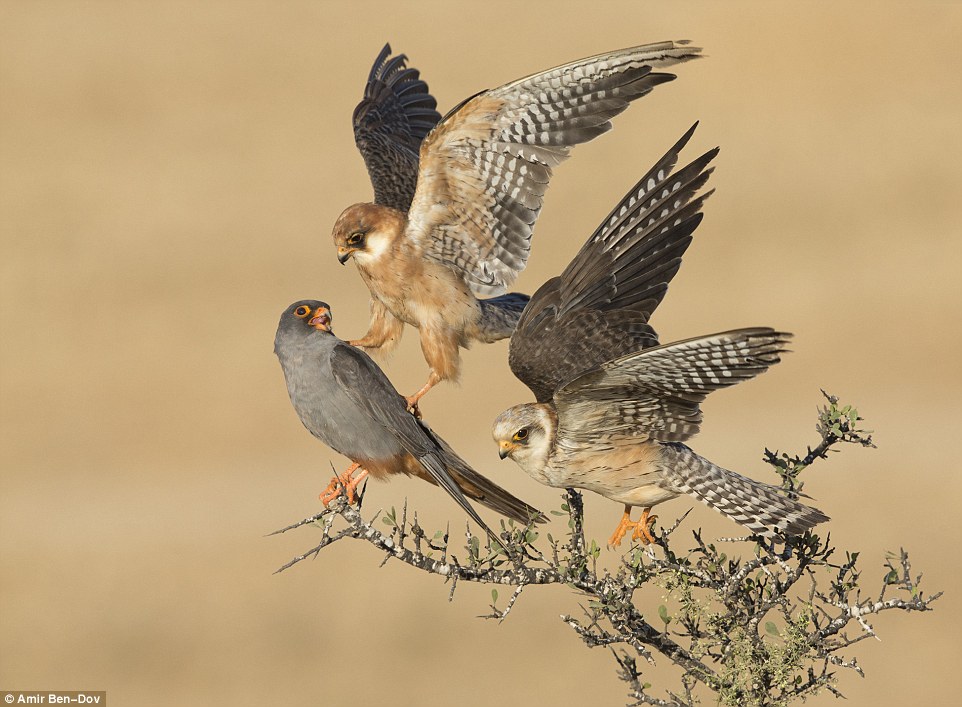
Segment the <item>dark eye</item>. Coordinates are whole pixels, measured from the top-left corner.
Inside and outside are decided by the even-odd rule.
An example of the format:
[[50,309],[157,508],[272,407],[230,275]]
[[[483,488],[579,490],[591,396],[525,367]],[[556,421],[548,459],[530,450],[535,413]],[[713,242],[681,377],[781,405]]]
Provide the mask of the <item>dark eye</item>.
[[528,436],[528,428],[521,428],[514,436],[516,440],[520,441],[525,440]]
[[364,234],[360,232],[355,232],[348,238],[347,243],[353,246],[359,245],[364,240]]
[[295,315],[301,318],[308,316],[311,312],[310,308],[306,306],[302,305],[297,307],[294,311]]

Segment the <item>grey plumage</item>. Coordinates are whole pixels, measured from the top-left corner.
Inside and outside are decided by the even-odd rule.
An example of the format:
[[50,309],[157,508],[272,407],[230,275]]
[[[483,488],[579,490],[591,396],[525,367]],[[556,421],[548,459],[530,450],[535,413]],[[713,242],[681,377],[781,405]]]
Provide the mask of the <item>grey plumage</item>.
[[407,412],[406,403],[381,370],[366,354],[336,337],[330,330],[317,328],[309,323],[310,312],[331,311],[327,304],[315,300],[302,300],[285,309],[278,324],[274,349],[282,367],[292,404],[303,424],[312,434],[337,452],[359,464],[377,478],[393,473],[413,474],[439,485],[482,527],[488,529],[466,498],[465,494],[498,512],[523,523],[541,516],[540,512],[511,495],[476,472],[425,424]]
[[530,299],[529,295],[513,292],[497,297],[478,301],[481,310],[481,318],[478,326],[479,340],[485,343],[491,343],[511,336],[515,329],[525,307]]

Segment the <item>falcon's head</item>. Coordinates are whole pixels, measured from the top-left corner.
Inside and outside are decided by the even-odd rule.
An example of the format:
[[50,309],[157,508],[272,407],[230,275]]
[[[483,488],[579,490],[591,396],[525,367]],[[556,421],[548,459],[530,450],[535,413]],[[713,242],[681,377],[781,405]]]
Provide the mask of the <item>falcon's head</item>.
[[316,300],[302,300],[287,307],[281,316],[278,328],[278,338],[283,334],[303,336],[313,334],[315,330],[332,335],[332,316],[329,304]]
[[503,459],[509,456],[529,474],[540,471],[545,465],[553,442],[556,425],[556,417],[551,409],[546,404],[521,404],[502,412],[494,422],[492,434],[499,447],[499,456]]
[[353,256],[360,265],[370,265],[377,261],[403,232],[406,218],[399,212],[391,208],[369,203],[360,203],[347,208],[339,217],[335,223],[332,236],[337,250],[338,261],[344,264]]

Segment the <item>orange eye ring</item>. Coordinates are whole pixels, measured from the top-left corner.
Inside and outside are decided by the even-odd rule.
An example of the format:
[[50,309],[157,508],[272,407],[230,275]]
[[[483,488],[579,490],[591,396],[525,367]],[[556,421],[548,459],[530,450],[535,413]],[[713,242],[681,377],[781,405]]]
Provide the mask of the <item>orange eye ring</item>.
[[525,440],[528,436],[528,428],[521,428],[514,436],[515,441],[521,441]]
[[297,307],[294,311],[295,315],[300,318],[305,318],[311,314],[311,309],[304,305],[302,305]]

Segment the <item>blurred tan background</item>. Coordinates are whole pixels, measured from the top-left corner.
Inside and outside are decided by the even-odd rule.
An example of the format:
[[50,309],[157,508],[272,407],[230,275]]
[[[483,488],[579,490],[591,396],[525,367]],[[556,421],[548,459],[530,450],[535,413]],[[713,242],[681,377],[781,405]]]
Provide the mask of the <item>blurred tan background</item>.
[[[703,121],[683,159],[721,144],[706,220],[654,322],[665,341],[746,325],[772,325],[796,332],[795,352],[763,379],[712,397],[696,450],[729,468],[772,480],[760,459],[764,446],[798,452],[817,441],[813,425],[822,387],[857,405],[877,434],[878,450],[848,449],[807,473],[807,490],[832,517],[831,535],[841,548],[861,550],[866,584],[877,587],[885,551],[908,548],[928,590],[947,589],[934,614],[887,614],[874,621],[883,640],[860,643],[855,652],[868,677],[840,676],[850,705],[948,703],[962,652],[959,440],[962,161],[962,6],[952,3],[515,3],[485,3],[61,2],[0,2],[0,128],[2,520],[0,537],[0,689],[106,689],[113,705],[208,704],[624,704],[625,694],[608,652],[588,649],[557,617],[583,600],[565,587],[528,591],[502,626],[482,620],[490,590],[462,585],[450,604],[445,584],[382,558],[367,545],[345,542],[279,576],[271,572],[317,540],[313,529],[265,539],[266,533],[319,510],[316,497],[342,460],[308,435],[291,409],[271,343],[280,310],[299,297],[322,297],[334,306],[336,332],[346,339],[365,331],[368,295],[353,267],[339,267],[327,234],[341,208],[372,195],[349,121],[371,62],[386,40],[422,71],[443,111],[480,89],[606,49],[671,38],[691,38],[709,54],[617,119],[615,131],[582,148],[555,175],[520,289],[530,292],[563,267],[613,204],[693,121]],[[424,403],[426,418],[481,470],[541,508],[557,508],[560,496],[498,460],[487,430],[496,414],[530,394],[508,373],[505,343],[467,352],[462,385],[437,388]],[[409,501],[430,528],[464,517],[440,491],[415,480],[368,487],[367,512]],[[386,369],[401,390],[414,390],[426,373],[412,330]],[[588,533],[601,540],[614,528],[621,508],[592,496],[587,499]],[[719,537],[737,529],[699,504],[685,524]],[[681,498],[659,508],[667,521],[692,505]],[[671,687],[673,672],[659,667],[647,679]]]

